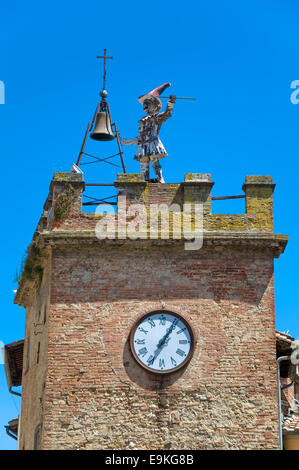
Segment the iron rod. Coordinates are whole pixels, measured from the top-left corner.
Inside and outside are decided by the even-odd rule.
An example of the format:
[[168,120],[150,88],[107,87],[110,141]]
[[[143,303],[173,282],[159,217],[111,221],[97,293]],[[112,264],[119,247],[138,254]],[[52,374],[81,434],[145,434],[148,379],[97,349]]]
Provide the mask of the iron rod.
[[114,186],[114,184],[102,183],[91,183],[87,184],[86,182],[85,186]]
[[117,196],[115,195],[109,197],[99,198],[101,199],[92,197],[85,195],[82,196],[86,197],[90,199],[93,199],[95,201],[104,201],[108,199],[114,198]]
[[119,133],[117,129],[116,124],[114,124],[116,135],[117,140],[120,153],[121,160],[123,169],[123,172],[126,173],[126,170],[123,158],[122,149],[121,151],[121,146],[119,138]]
[[88,134],[92,129],[92,128],[94,125],[98,111],[100,105],[100,101],[98,104],[92,121],[88,123],[87,130],[86,130],[84,138],[79,155],[76,165],[79,166],[80,166],[80,164],[82,157],[85,148],[88,135]]
[[84,155],[89,156],[93,158],[100,159],[100,160],[104,160],[112,158],[119,155],[119,153],[115,154],[105,158],[106,159],[101,159],[98,157],[92,155],[85,152],[84,151]]
[[95,163],[102,162],[115,166],[121,168],[121,166],[113,163],[111,162],[106,161],[105,159],[97,159],[98,160],[82,163],[81,166],[84,165],[91,164]]
[[126,174],[126,170],[123,158],[123,155],[120,142],[118,129],[117,128],[116,123],[112,123],[111,117],[110,108],[108,104],[109,103],[105,103],[107,104],[107,108],[110,122],[112,129],[114,126],[115,133],[117,140],[119,152],[121,159],[122,166],[124,174],[125,172]]
[[115,202],[103,201],[105,202],[100,201],[98,202],[92,202],[82,203],[82,205],[87,206],[95,205],[106,204],[113,205],[117,205],[117,203]]
[[233,196],[217,197],[213,197],[210,199],[215,200],[219,200],[232,199],[245,198],[245,195],[236,195],[238,196]]

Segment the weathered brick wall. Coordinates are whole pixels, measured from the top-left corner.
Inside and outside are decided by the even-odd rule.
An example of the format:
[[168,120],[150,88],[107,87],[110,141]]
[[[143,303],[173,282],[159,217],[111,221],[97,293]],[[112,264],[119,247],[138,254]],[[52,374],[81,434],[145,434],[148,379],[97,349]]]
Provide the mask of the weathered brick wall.
[[44,394],[47,375],[48,335],[48,320],[50,301],[50,265],[45,269],[37,296],[33,298],[31,305],[27,307],[26,312],[25,338],[23,364],[22,385],[22,399],[20,419],[18,446],[19,450],[26,449],[40,448],[42,427],[43,421],[43,412]]
[[[42,448],[47,449],[242,449],[265,449],[278,448],[278,435],[274,319],[273,258],[272,252],[267,250],[222,248],[206,248],[190,252],[177,247],[128,248],[124,245],[119,248],[62,248],[53,250],[49,331],[48,363]],[[130,329],[139,315],[158,308],[163,308],[179,312],[191,322],[196,334],[196,348],[191,362],[184,370],[168,376],[157,377],[143,370],[133,359],[128,343]]]
[[144,193],[145,204],[149,205],[150,204],[166,204],[170,206],[172,204],[178,204],[181,206],[183,202],[183,192],[182,188],[180,184],[153,184],[155,183],[146,185],[145,195]]

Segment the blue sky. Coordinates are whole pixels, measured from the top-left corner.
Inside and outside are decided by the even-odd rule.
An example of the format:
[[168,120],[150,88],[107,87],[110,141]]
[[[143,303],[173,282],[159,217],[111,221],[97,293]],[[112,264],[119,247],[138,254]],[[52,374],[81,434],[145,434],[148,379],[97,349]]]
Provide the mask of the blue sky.
[[[299,78],[299,3],[295,0],[267,0],[193,1],[110,2],[50,1],[2,2],[0,21],[0,80],[5,83],[5,104],[0,106],[0,139],[2,178],[1,186],[2,212],[1,307],[0,340],[7,343],[24,338],[24,309],[13,304],[15,284],[14,278],[38,222],[54,171],[68,171],[77,158],[88,121],[92,118],[101,86],[102,66],[95,58],[105,47],[114,58],[107,66],[107,89],[112,118],[117,124],[122,137],[136,137],[137,121],[143,114],[136,97],[168,81],[172,83],[171,94],[196,97],[197,101],[177,101],[173,117],[164,124],[160,136],[170,156],[162,162],[165,182],[181,182],[186,172],[209,172],[214,182],[213,196],[242,194],[242,185],[247,174],[270,174],[277,185],[274,194],[274,232],[290,235],[286,251],[275,263],[276,309],[277,328],[299,338],[297,270],[299,232],[297,175],[299,167],[298,160],[299,106],[291,103],[291,82]],[[17,444],[5,434],[3,425],[18,414],[21,400],[8,393],[2,364],[0,366],[0,449],[15,449]],[[110,165],[96,164],[84,167],[86,182],[114,182],[118,169]],[[244,213],[244,200],[219,201],[213,205],[213,212]],[[89,141],[86,150],[100,157],[116,153],[116,143],[97,143]],[[139,172],[138,163],[133,160],[134,147],[124,147],[127,172]],[[111,195],[114,190],[86,190],[90,196]]]

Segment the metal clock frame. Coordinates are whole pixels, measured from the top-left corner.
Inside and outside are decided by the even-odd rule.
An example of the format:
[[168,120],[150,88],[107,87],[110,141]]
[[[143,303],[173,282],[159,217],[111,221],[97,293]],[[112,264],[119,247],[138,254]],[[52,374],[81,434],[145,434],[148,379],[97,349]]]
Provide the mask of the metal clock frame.
[[[151,311],[141,315],[134,323],[130,333],[130,340],[129,338],[131,352],[134,358],[139,365],[144,369],[154,374],[161,374],[165,375],[174,373],[185,366],[191,359],[193,355],[195,346],[195,336],[194,331],[191,324],[185,317],[178,313],[173,311],[162,309]],[[178,318],[183,323],[187,326],[190,336],[191,343],[189,352],[187,356],[183,362],[177,366],[172,369],[168,370],[155,370],[144,364],[139,358],[136,353],[134,346],[134,335],[138,327],[146,318],[159,313],[163,314],[168,314]]]

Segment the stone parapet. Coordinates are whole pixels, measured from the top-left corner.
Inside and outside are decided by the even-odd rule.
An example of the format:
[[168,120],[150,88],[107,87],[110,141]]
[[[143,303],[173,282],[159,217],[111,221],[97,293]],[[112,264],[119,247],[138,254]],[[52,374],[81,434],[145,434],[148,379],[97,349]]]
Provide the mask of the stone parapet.
[[211,180],[211,175],[206,173],[202,174],[198,173],[185,173],[185,180],[182,184],[184,189],[184,204],[203,204],[203,215],[204,217],[211,214],[211,191],[214,184]]
[[53,228],[67,218],[78,217],[82,211],[82,194],[85,188],[85,183],[82,174],[70,173],[57,173],[56,171],[50,185],[50,191],[52,194],[52,212]]
[[134,204],[144,204],[148,210],[151,204],[166,204],[170,206],[173,204],[178,204],[183,212],[185,204],[198,205],[203,205],[204,228],[208,230],[221,230],[260,231],[267,232],[273,230],[273,193],[275,185],[272,181],[272,177],[265,175],[251,175],[247,176],[243,185],[245,200],[246,214],[212,214],[211,204],[212,200],[211,192],[214,184],[211,179],[211,175],[207,173],[186,173],[184,182],[175,184],[146,183],[142,175],[136,174],[119,174],[115,185],[118,190],[118,201],[120,196],[126,196],[127,200],[127,206]]
[[243,189],[245,193],[246,209],[246,214],[254,217],[253,229],[258,229],[272,231],[273,229],[273,194],[275,185],[272,181],[272,176],[262,175],[251,175],[246,177],[245,182],[243,185]]

